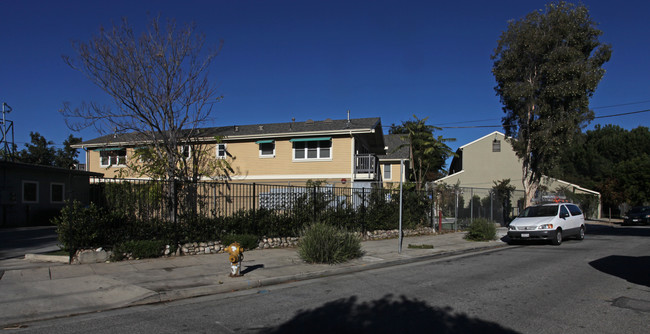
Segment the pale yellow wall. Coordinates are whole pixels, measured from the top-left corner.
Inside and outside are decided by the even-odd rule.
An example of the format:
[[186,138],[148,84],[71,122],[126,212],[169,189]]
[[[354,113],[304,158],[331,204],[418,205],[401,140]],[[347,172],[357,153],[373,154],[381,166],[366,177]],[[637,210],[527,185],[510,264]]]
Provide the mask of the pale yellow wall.
[[311,160],[303,161],[293,160],[292,143],[287,139],[275,141],[275,158],[259,157],[259,145],[254,142],[227,142],[227,151],[236,157],[232,163],[235,170],[234,179],[255,181],[260,180],[272,180],[321,179],[340,179],[344,177],[350,178],[351,174],[352,153],[351,148],[351,137],[332,138],[331,159],[323,160]]
[[[384,188],[392,188],[399,187],[401,165],[399,161],[379,161],[382,180]],[[405,161],[404,168],[402,171],[402,181],[404,182],[408,181],[407,176],[409,173],[409,166],[408,161]],[[391,170],[391,178],[389,179],[384,178],[384,169],[386,164],[390,164],[392,169]]]
[[[227,151],[234,158],[226,158],[236,172],[231,175],[233,181],[252,182],[263,182],[283,184],[291,183],[302,184],[308,179],[316,180],[326,179],[330,183],[341,183],[341,178],[346,178],[348,186],[351,182],[352,170],[352,137],[342,137],[338,138],[332,138],[331,159],[301,161],[293,159],[292,144],[288,138],[275,141],[275,157],[260,157],[259,146],[255,141],[243,142],[225,142]],[[100,152],[90,150],[88,156],[88,167],[90,171],[104,173],[107,178],[117,177],[119,171],[126,167],[112,167],[106,168],[100,166]],[[217,158],[216,144],[205,144],[206,149],[213,158]],[[133,153],[133,149],[127,148],[127,162],[129,163]]]
[[[87,157],[87,170],[94,172],[103,173],[105,178],[109,178],[118,177],[119,171],[125,171],[125,167],[108,167],[108,168],[100,166],[100,152],[89,149]],[[133,149],[127,149],[127,162],[129,161],[129,157],[133,154]]]

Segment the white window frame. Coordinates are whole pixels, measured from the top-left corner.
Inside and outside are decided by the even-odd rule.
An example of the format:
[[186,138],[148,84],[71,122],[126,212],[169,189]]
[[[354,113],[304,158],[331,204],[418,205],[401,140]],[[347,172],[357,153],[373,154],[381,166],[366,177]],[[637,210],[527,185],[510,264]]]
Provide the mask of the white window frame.
[[[292,157],[293,161],[331,161],[333,154],[333,143],[331,139],[329,140],[324,140],[302,141],[297,141],[292,143]],[[321,147],[320,143],[329,141],[329,147],[326,148],[329,150],[329,157],[321,157],[323,150],[324,152],[325,147]],[[309,158],[309,149],[315,149],[316,157]],[[296,157],[296,153],[299,151],[303,151],[304,157],[300,158]],[[309,143],[316,143],[316,148],[310,147]],[[304,148],[296,148],[297,144],[304,145]]]
[[[392,164],[388,163],[385,163],[383,167],[383,174],[384,180],[392,180]],[[388,176],[385,175],[389,174],[388,175]]]
[[[224,143],[220,143],[216,144],[216,158],[219,159],[226,159],[227,157],[227,145]],[[223,147],[223,156],[220,156],[220,147]]]
[[[51,184],[50,182],[50,203],[60,204],[65,202],[65,184],[63,183],[52,182]],[[61,186],[61,200],[59,201],[55,201],[54,199],[54,195],[53,186]]]
[[[128,149],[125,148],[118,150],[100,151],[99,157],[100,167],[124,167],[126,166],[127,158],[127,150]],[[108,157],[108,162],[109,163],[105,164],[104,163],[102,155],[103,152],[110,152],[108,153],[118,152],[122,150],[124,150],[124,156],[119,155],[115,155],[115,164],[111,163],[112,157],[110,154]],[[124,163],[120,163],[120,161],[123,156],[123,162]]]
[[[23,180],[22,182],[21,193],[22,203],[34,204],[39,203],[39,182],[37,181]],[[35,195],[35,199],[33,200],[27,200],[25,197],[25,185],[28,184],[35,184],[36,186]]]
[[181,148],[181,155],[185,156],[185,159],[188,160],[192,158],[192,146],[190,145],[182,145]]
[[[269,143],[259,143],[259,157],[262,158],[274,158],[276,154],[276,145],[274,140],[273,142]],[[264,145],[267,144],[273,145],[273,149],[271,154],[263,154],[262,145]]]

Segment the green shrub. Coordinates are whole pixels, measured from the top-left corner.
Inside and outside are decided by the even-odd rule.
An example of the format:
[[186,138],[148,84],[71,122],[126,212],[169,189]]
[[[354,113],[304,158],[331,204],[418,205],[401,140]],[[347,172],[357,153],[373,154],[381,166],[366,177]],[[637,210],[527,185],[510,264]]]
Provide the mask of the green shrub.
[[482,218],[478,218],[473,220],[469,227],[469,230],[465,238],[469,240],[478,241],[487,241],[496,239],[496,228],[495,223],[489,220]]
[[151,258],[160,257],[163,253],[168,242],[161,240],[129,240],[131,241],[126,241],[115,246],[113,250],[113,260],[121,260],[124,258],[124,254],[131,254],[132,257],[137,258]]
[[79,249],[96,247],[104,244],[105,240],[102,225],[104,225],[106,218],[106,214],[98,207],[91,203],[88,207],[82,207],[81,203],[75,200],[67,203],[58,216],[52,218],[51,222],[57,226],[57,233],[59,242],[62,248],[72,254]]
[[315,223],[303,229],[298,248],[298,252],[301,258],[310,263],[324,263],[331,264],[340,263],[363,255],[361,248],[361,242],[359,237],[342,229],[323,223]]

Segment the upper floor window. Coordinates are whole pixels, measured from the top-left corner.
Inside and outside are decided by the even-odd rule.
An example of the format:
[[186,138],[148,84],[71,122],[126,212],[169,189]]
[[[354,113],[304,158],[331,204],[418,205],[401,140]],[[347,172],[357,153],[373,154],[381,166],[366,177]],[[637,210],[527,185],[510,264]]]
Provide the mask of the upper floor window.
[[113,166],[126,166],[126,148],[111,148],[109,149],[104,149],[100,151],[100,166],[104,167]]
[[324,138],[294,139],[290,140],[293,144],[293,156],[294,160],[306,160],[329,159],[331,158],[331,148],[332,146],[331,137],[322,137]]
[[191,156],[191,146],[189,145],[183,145],[181,148],[181,153],[182,155],[186,160],[190,158]]
[[226,159],[227,155],[226,145],[225,143],[221,143],[216,145],[216,155],[217,159]]
[[392,165],[390,164],[384,164],[384,180],[391,180],[392,178]]
[[495,152],[500,152],[501,150],[501,143],[500,141],[495,139],[492,143],[492,151]]
[[259,146],[259,156],[262,157],[274,157],[275,155],[275,141],[273,140],[261,140],[256,142]]

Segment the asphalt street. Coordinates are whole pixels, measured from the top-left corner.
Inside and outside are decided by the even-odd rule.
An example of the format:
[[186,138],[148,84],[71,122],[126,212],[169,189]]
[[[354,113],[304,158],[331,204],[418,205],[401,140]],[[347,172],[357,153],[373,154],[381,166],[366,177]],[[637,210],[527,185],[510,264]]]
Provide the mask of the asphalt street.
[[607,227],[590,225],[585,241],[567,240],[560,246],[544,244],[527,244],[493,250],[476,255],[463,255],[344,275],[160,304],[142,306],[73,317],[25,324],[13,332],[38,333],[175,333],[182,332],[205,333],[522,333],[648,333],[650,317],[650,227]]
[[31,253],[36,254],[59,250],[56,230],[56,226],[39,226],[41,227],[4,228],[0,230],[0,260],[15,258],[22,258],[26,254]]

